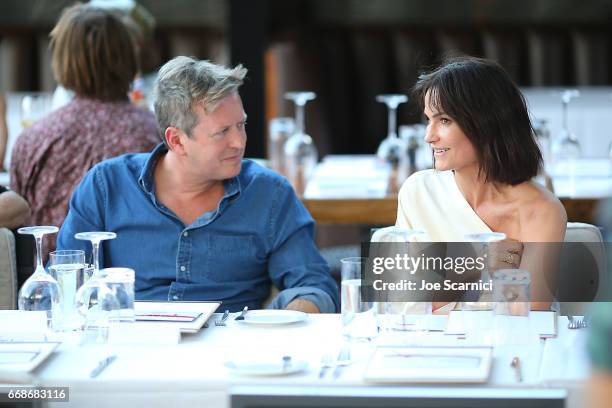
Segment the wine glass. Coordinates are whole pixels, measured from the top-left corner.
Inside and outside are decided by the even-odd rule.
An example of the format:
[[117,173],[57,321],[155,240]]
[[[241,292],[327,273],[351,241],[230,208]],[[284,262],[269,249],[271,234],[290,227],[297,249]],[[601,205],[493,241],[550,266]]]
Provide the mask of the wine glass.
[[87,240],[91,242],[92,246],[92,259],[94,271],[93,272],[93,277],[98,277],[100,269],[99,266],[99,258],[98,254],[99,250],[100,242],[104,240],[115,239],[117,234],[113,232],[93,231],[95,232],[83,232],[75,234],[75,238],[81,240]]
[[[100,285],[100,281],[105,275],[99,267],[99,248],[101,241],[116,238],[116,233],[112,232],[96,231],[90,232],[83,232],[75,234],[75,239],[91,241],[92,247],[92,253],[93,273],[91,278],[80,287],[75,296],[76,302],[75,302],[77,310],[81,312],[85,318],[85,331],[100,326],[99,318],[96,314],[96,310],[95,305],[99,304],[99,301],[102,297],[103,285]],[[93,307],[93,313],[87,313]]]
[[380,162],[391,164],[392,174],[390,188],[391,192],[397,192],[402,183],[407,176],[408,170],[408,161],[407,152],[408,146],[406,142],[398,137],[397,130],[397,108],[400,104],[408,101],[408,96],[399,94],[383,94],[376,97],[376,101],[385,103],[388,108],[388,132],[386,138],[382,141],[377,150],[377,156]]
[[294,134],[295,128],[295,122],[294,118],[286,117],[275,117],[270,120],[268,130],[268,153],[269,167],[276,171],[280,174],[285,175],[285,160],[286,162],[284,151],[286,141],[290,136]]
[[570,172],[575,171],[575,160],[581,156],[581,147],[576,135],[569,130],[568,121],[568,108],[571,100],[580,96],[580,91],[573,89],[563,91],[561,96],[562,106],[562,127],[553,144],[553,154],[555,162],[559,164],[565,162],[563,161],[569,162],[570,168],[568,169]]
[[[394,293],[388,292],[384,306],[384,328],[388,331],[410,331],[420,335],[427,330],[428,317],[432,311],[432,303],[427,292],[417,291],[407,296],[403,294],[398,298]],[[376,252],[376,257],[381,256],[388,258],[393,258],[397,255],[407,252],[412,256],[418,257],[427,246],[428,236],[424,230],[416,229],[409,229],[393,226],[379,229],[372,234],[371,242],[386,243],[379,246],[371,247],[370,256],[373,256],[372,252]],[[386,271],[387,277],[390,281],[413,280],[414,282],[426,280],[423,271],[412,273],[408,276],[402,271]]]
[[314,92],[286,92],[284,97],[294,102],[296,107],[295,120],[295,132],[285,143],[284,150],[286,162],[285,169],[288,179],[292,184],[298,195],[302,195],[305,189],[307,182],[313,173],[318,159],[318,153],[311,137],[305,133],[305,104],[310,100],[315,99],[316,95]]
[[50,109],[51,105],[51,100],[49,95],[42,93],[31,93],[24,96],[21,101],[20,108],[20,122],[23,129],[30,127],[38,120],[44,116]]
[[30,311],[47,311],[47,323],[52,323],[53,317],[57,314],[60,302],[59,295],[60,292],[58,282],[44,269],[42,261],[42,240],[44,235],[58,232],[58,227],[52,226],[32,226],[18,229],[18,233],[33,235],[36,243],[36,259],[37,265],[33,274],[24,283],[19,291],[18,298],[18,304],[19,310]]

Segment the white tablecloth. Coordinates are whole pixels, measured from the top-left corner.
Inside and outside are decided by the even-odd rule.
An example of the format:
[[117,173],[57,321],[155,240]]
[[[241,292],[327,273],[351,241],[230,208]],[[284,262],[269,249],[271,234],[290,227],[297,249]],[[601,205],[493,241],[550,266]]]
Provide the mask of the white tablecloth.
[[[230,320],[226,327],[211,326],[194,335],[184,335],[180,344],[172,346],[78,346],[68,341],[35,373],[44,385],[70,386],[70,402],[56,406],[101,407],[140,406],[186,406],[229,407],[228,391],[231,386],[260,385],[279,387],[292,386],[305,387],[311,390],[320,387],[373,387],[361,379],[374,345],[361,342],[352,346],[353,364],[345,368],[339,378],[334,379],[329,372],[323,379],[319,379],[320,359],[325,353],[335,353],[342,346],[340,315],[311,315],[307,322],[282,327],[262,327],[250,326]],[[517,389],[535,389],[566,388],[575,406],[581,406],[582,385],[588,374],[587,360],[582,351],[586,330],[568,331],[564,317],[559,323],[559,335],[557,339],[537,340],[527,345],[495,348],[493,368],[489,382],[485,385],[456,386],[477,391],[492,388]],[[282,355],[291,355],[294,360],[307,360],[309,369],[295,375],[262,378],[234,376],[223,364],[229,359],[249,358],[255,355],[262,358],[280,359]],[[474,334],[463,339],[437,332],[411,337],[407,334],[406,341],[426,345],[443,344],[459,346],[487,343],[487,336]],[[89,379],[88,375],[100,360],[113,352],[119,357],[96,379]],[[509,363],[515,355],[521,357],[524,381],[519,384]],[[431,386],[433,395],[443,388]],[[516,338],[520,339],[525,333],[515,332]]]

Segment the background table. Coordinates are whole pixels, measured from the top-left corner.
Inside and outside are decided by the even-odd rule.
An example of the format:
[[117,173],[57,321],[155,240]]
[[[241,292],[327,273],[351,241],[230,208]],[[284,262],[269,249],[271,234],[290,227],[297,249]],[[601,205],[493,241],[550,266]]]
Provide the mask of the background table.
[[[380,171],[374,176],[363,176],[373,173],[375,156],[329,156],[324,159],[315,173],[315,176],[301,200],[318,224],[345,224],[394,225],[397,213],[397,194],[387,194],[387,173]],[[596,208],[600,201],[609,197],[612,191],[612,174],[609,159],[580,159],[575,165],[576,170],[571,176],[559,169],[558,173],[551,174],[555,192],[565,207],[569,221],[584,222],[596,224]],[[341,188],[342,184],[352,186],[348,188]]]

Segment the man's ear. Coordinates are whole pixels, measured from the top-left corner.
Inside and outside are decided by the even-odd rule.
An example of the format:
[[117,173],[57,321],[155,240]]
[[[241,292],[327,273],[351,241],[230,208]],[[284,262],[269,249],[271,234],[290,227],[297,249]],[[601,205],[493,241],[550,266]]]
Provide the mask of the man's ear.
[[165,131],[164,135],[166,143],[170,150],[180,155],[184,154],[185,152],[183,141],[187,136],[183,131],[178,128],[174,127],[168,127]]

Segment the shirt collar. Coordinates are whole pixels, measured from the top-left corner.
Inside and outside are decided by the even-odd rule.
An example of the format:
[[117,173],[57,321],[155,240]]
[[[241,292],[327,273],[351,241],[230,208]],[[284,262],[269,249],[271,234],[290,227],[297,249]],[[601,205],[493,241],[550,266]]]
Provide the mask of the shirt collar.
[[156,163],[162,154],[166,154],[168,150],[164,144],[165,143],[160,143],[150,154],[143,167],[140,173],[139,177],[138,182],[145,192],[150,193],[154,193],[154,172]]
[[[143,190],[148,193],[154,193],[154,172],[156,163],[160,156],[167,153],[168,150],[164,143],[160,143],[151,153],[149,157],[146,161],[140,173],[138,181]],[[223,181],[224,187],[224,193],[223,200],[228,199],[233,199],[241,193],[241,185],[239,175]]]

